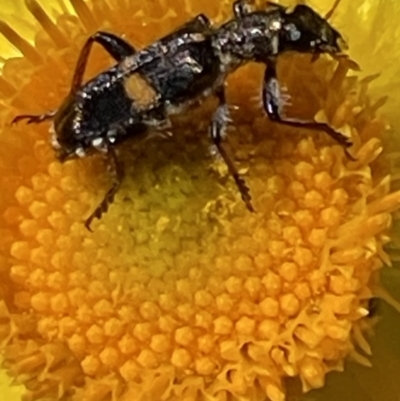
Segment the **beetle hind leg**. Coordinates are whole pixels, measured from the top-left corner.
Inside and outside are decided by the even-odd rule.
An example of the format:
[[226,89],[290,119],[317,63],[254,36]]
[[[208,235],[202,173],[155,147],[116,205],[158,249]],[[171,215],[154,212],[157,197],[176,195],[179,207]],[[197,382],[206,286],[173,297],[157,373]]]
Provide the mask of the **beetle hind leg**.
[[[130,56],[136,53],[136,49],[122,38],[110,33],[99,31],[88,38],[80,53],[74,74],[70,91],[70,94],[75,94],[80,87],[82,83],[83,76],[85,71],[90,51],[94,42],[98,43],[100,45],[118,62],[122,60],[126,57]],[[53,118],[57,111],[50,111],[50,112],[37,115],[21,115],[17,116],[12,120],[12,124],[16,123],[23,120],[27,120],[27,124],[40,123],[46,120]]]
[[110,33],[99,31],[89,37],[85,43],[79,55],[71,85],[70,93],[75,93],[80,88],[90,53],[93,43],[97,43],[100,45],[118,62],[122,61],[123,59],[136,53],[136,49],[122,38]]

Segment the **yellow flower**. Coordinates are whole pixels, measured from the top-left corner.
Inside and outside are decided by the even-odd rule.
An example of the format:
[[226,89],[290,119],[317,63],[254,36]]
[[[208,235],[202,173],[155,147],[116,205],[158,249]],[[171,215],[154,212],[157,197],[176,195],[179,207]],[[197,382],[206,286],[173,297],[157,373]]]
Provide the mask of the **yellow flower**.
[[[331,21],[348,35],[352,54],[364,71],[356,74],[345,61],[338,63],[323,57],[312,65],[308,56],[283,57],[279,73],[294,99],[293,112],[300,116],[317,115],[353,132],[355,162],[346,158],[343,149],[322,133],[290,129],[269,122],[258,104],[245,100],[260,93],[263,72],[260,66],[246,65],[229,80],[229,102],[239,105],[228,140],[252,193],[256,214],[247,212],[223,163],[210,157],[207,127],[216,102],[211,101],[177,119],[173,138],[126,142],[120,149],[119,157],[126,167],[126,178],[109,211],[87,231],[82,223],[108,189],[107,161],[98,156],[61,163],[56,161],[48,139],[48,125],[8,125],[17,113],[40,113],[57,107],[68,91],[78,53],[89,34],[101,28],[123,35],[140,48],[202,11],[218,22],[231,14],[230,2],[152,1],[61,1],[44,9],[34,0],[29,1],[3,15],[0,31],[24,56],[6,59],[0,81],[1,159],[0,189],[1,195],[0,340],[4,367],[12,378],[26,387],[26,399],[117,400],[250,400],[283,400],[287,390],[283,383],[286,377],[300,377],[304,391],[323,386],[327,372],[341,370],[347,355],[367,364],[359,349],[370,352],[363,333],[368,326],[368,301],[373,295],[372,276],[389,259],[383,248],[388,242],[393,213],[398,209],[400,194],[391,189],[397,156],[390,150],[385,121],[380,117],[381,95],[398,70],[390,64],[393,49],[389,39],[398,27],[390,22],[382,27],[380,16],[395,11],[381,2],[343,1]],[[111,62],[98,47],[90,58],[87,76],[92,76]],[[374,88],[375,96],[368,95],[371,74],[384,69],[389,75]],[[317,2],[321,14],[330,8],[330,1]],[[27,21],[27,26],[16,25],[16,11]],[[368,38],[369,52],[360,38]],[[370,59],[379,56],[379,67]]]

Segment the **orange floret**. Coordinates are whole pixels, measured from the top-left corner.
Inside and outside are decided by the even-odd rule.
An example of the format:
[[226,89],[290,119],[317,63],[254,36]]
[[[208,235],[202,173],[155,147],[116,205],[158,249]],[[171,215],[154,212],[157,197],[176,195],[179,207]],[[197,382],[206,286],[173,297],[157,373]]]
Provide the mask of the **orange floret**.
[[[385,124],[378,116],[379,101],[375,104],[367,97],[369,79],[358,80],[346,61],[337,62],[323,58],[311,65],[309,56],[286,57],[280,65],[280,75],[297,101],[291,113],[325,119],[345,129],[354,141],[354,162],[345,157],[343,149],[322,133],[280,127],[268,121],[258,103],[246,100],[259,93],[263,70],[258,66],[246,66],[229,80],[229,102],[239,105],[228,140],[252,193],[256,213],[248,213],[224,164],[211,155],[207,129],[214,104],[212,100],[176,121],[173,138],[149,140],[146,144],[131,141],[120,147],[120,156],[128,175],[107,214],[93,224],[94,233],[87,232],[82,223],[108,187],[107,162],[99,156],[59,164],[48,142],[48,125],[9,127],[14,114],[40,112],[56,107],[67,92],[78,52],[89,33],[101,28],[125,35],[136,46],[143,46],[202,10],[218,21],[230,12],[230,5],[189,6],[189,2],[119,2],[111,8],[106,1],[71,1],[75,13],[65,10],[54,23],[35,0],[29,0],[26,5],[42,27],[33,46],[2,22],[0,32],[23,53],[23,57],[6,60],[0,82],[1,97],[8,100],[0,107],[1,134],[0,193],[1,239],[0,248],[0,345],[7,374],[26,387],[25,400],[122,401],[180,401],[285,400],[283,378],[300,377],[304,391],[323,386],[327,372],[343,369],[343,360],[350,355],[365,363],[355,346],[370,352],[363,335],[373,274],[389,259],[382,247],[387,243],[393,212],[399,208],[400,192],[390,192],[391,177],[382,154]],[[89,62],[89,76],[106,66],[108,60],[98,48]]]

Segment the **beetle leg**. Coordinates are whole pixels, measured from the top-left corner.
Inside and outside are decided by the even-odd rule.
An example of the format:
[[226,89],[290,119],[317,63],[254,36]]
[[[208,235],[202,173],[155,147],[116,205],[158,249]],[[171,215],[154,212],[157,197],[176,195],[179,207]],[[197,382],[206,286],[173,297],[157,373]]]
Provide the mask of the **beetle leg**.
[[244,179],[240,175],[233,161],[225,147],[223,146],[222,141],[229,117],[228,107],[226,101],[225,92],[223,86],[216,89],[216,95],[219,101],[219,105],[213,116],[211,126],[211,137],[214,143],[227,166],[230,173],[234,179],[237,187],[241,195],[242,199],[245,203],[249,211],[254,212],[254,209],[251,203],[251,198],[249,189],[246,184]]
[[233,12],[236,18],[239,18],[251,13],[252,9],[252,8],[249,2],[245,0],[236,0],[233,4],[232,9],[233,7]]
[[122,164],[118,161],[116,153],[113,148],[109,148],[108,150],[111,155],[111,160],[112,164],[110,166],[109,165],[113,180],[113,183],[110,189],[108,190],[103,199],[90,216],[86,219],[85,223],[85,227],[90,231],[92,231],[90,226],[94,218],[100,219],[103,214],[108,211],[109,206],[114,202],[114,198],[120,187],[123,180],[125,174]]
[[75,93],[81,85],[85,69],[92,46],[94,42],[99,44],[118,62],[123,60],[123,59],[136,53],[135,48],[130,44],[121,38],[113,34],[99,31],[88,38],[80,53],[73,78],[70,93]]
[[12,121],[11,124],[17,123],[22,120],[27,120],[27,124],[38,124],[49,119],[52,119],[56,113],[56,110],[54,110],[38,115],[28,115],[30,114],[16,116]]
[[198,14],[191,20],[186,23],[183,27],[177,29],[179,30],[176,31],[186,30],[190,32],[201,32],[211,27],[211,23],[208,17],[204,14]]
[[182,25],[176,28],[167,38],[176,36],[181,38],[183,34],[190,33],[202,33],[207,31],[212,28],[211,23],[208,17],[204,14],[198,14],[193,18]]
[[193,20],[193,27],[206,28],[212,27],[211,26],[211,22],[208,17],[204,14],[198,14]]
[[[251,4],[248,0],[235,0],[232,7],[233,8],[233,12],[236,18],[240,18],[254,11],[254,9]],[[270,1],[266,1],[265,5],[267,9],[270,8],[275,8],[279,9],[284,10],[286,11],[286,7],[285,7],[280,4]]]
[[281,95],[281,88],[277,77],[275,60],[269,60],[267,63],[267,68],[265,72],[262,95],[264,108],[270,119],[278,123],[294,127],[305,128],[312,130],[322,130],[330,136],[345,148],[345,153],[350,159],[354,160],[354,158],[348,153],[346,148],[350,147],[352,143],[350,139],[336,131],[327,124],[284,117],[282,109],[284,102]]
[[[78,90],[81,85],[85,69],[91,48],[93,43],[96,42],[102,46],[116,61],[120,61],[129,56],[134,54],[136,51],[133,46],[117,36],[109,33],[99,31],[88,38],[80,53],[70,89],[70,94],[74,94]],[[17,116],[12,120],[12,124],[26,119],[28,124],[35,123],[39,123],[52,118],[56,114],[56,110],[38,115],[21,115]]]

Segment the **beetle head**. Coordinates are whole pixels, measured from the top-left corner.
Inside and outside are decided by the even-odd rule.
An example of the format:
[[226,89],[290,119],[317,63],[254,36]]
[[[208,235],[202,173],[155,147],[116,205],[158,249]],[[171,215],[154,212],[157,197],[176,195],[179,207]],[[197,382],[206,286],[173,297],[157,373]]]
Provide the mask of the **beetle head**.
[[281,50],[291,50],[299,52],[312,53],[319,54],[324,53],[335,54],[340,53],[348,47],[339,32],[330,25],[327,20],[318,15],[314,10],[307,6],[302,4],[297,6],[290,12],[286,12],[283,17],[280,41]]

